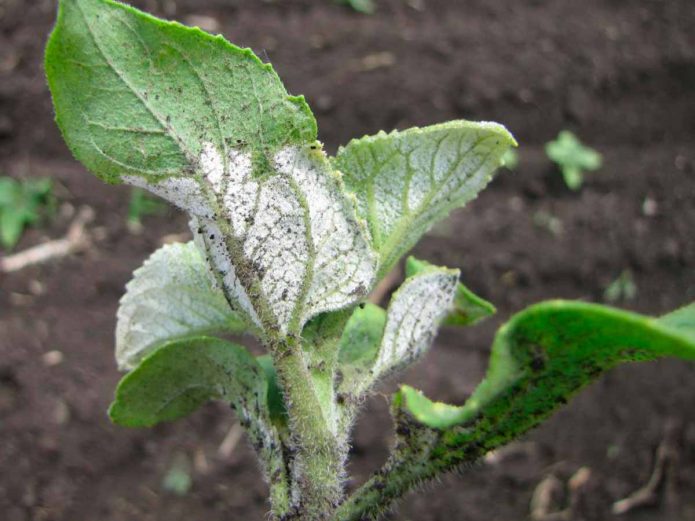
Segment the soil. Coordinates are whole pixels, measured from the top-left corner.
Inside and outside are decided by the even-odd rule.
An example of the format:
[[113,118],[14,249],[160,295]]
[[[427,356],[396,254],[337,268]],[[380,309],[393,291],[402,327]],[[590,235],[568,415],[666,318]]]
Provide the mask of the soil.
[[[601,301],[606,286],[628,268],[633,275],[638,295],[618,305],[655,315],[695,300],[695,10],[691,0],[529,0],[521,3],[498,0],[379,0],[374,16],[361,15],[326,0],[152,0],[136,4],[158,14],[194,23],[218,24],[217,30],[272,62],[292,93],[304,93],[317,114],[321,136],[330,151],[354,137],[384,129],[403,128],[459,118],[493,120],[505,123],[520,141],[520,164],[514,173],[503,172],[478,199],[433,230],[416,248],[417,256],[461,269],[464,282],[499,308],[497,317],[474,329],[442,331],[430,355],[404,378],[439,400],[461,403],[483,375],[494,329],[514,311],[539,300],[560,297]],[[115,310],[131,273],[168,235],[186,232],[186,218],[173,210],[145,219],[142,232],[134,234],[126,225],[129,189],[104,185],[72,160],[55,126],[41,64],[42,50],[55,15],[55,0],[0,1],[0,171],[12,176],[51,176],[62,208],[53,219],[26,233],[16,250],[65,235],[73,209],[87,204],[97,211],[89,251],[0,278],[0,518],[6,521],[253,520],[267,516],[266,492],[249,447],[241,442],[227,459],[217,451],[235,419],[222,404],[210,404],[186,420],[148,430],[128,430],[110,425],[105,413],[119,376],[112,356]],[[674,419],[684,425],[676,476],[658,503],[621,516],[626,520],[695,520],[695,365],[672,361],[620,367],[599,380],[545,424],[499,455],[406,499],[390,519],[486,521],[526,519],[534,487],[551,473],[564,481],[582,466],[592,469],[583,520],[613,519],[609,505],[647,482],[665,424]],[[581,192],[570,192],[543,154],[543,144],[567,127],[604,155],[604,168],[588,176]],[[355,433],[350,488],[360,484],[385,458],[391,434],[386,398],[379,396],[368,403]],[[182,496],[164,490],[161,483],[172,467],[183,462],[191,464],[192,488]]]

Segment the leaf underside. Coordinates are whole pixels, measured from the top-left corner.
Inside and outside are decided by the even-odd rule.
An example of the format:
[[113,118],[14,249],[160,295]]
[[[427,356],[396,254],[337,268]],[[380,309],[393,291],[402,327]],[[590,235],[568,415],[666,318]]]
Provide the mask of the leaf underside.
[[430,346],[440,323],[451,310],[458,279],[458,271],[422,263],[418,271],[410,274],[393,296],[386,312],[378,306],[369,304],[355,311],[346,326],[340,345],[341,372],[343,376],[340,388],[342,392],[349,395],[362,396],[379,380],[400,370],[419,359]]
[[338,151],[334,164],[344,175],[346,188],[354,193],[357,199],[359,216],[367,221],[374,245],[380,256],[379,275],[387,274],[393,266],[435,222],[447,216],[449,212],[475,198],[491,179],[494,172],[501,164],[502,157],[509,148],[516,145],[514,138],[504,127],[495,123],[477,123],[465,121],[453,121],[447,123],[387,134],[382,132],[376,135],[354,140]]
[[204,257],[193,243],[184,244],[174,244],[165,246],[156,251],[134,274],[133,278],[126,286],[127,290],[121,301],[117,315],[116,338],[116,356],[119,367],[125,370],[133,369],[140,360],[160,344],[178,337],[212,333],[243,333],[254,329],[231,309],[221,290],[215,286]]
[[110,182],[123,182],[148,189],[192,214],[192,229],[227,297],[246,322],[254,324],[266,335],[298,333],[306,321],[319,313],[347,307],[367,294],[373,283],[377,261],[350,199],[344,194],[339,176],[333,172],[316,139],[316,122],[303,98],[289,96],[271,66],[263,63],[248,49],[240,49],[221,38],[175,23],[163,21],[111,0],[61,0],[58,22],[46,49],[46,70],[60,128],[74,155],[99,177]]

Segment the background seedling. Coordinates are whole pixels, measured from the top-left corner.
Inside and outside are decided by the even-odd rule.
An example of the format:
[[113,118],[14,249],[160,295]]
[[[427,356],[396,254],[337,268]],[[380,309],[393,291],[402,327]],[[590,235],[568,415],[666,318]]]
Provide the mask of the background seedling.
[[604,292],[603,297],[604,301],[610,303],[616,303],[622,301],[629,301],[634,299],[637,295],[637,287],[631,270],[625,268],[618,277],[607,286]]
[[372,14],[375,10],[376,6],[375,5],[374,0],[334,0],[338,3],[347,5],[356,11],[366,14]]
[[502,156],[502,166],[512,171],[516,169],[518,165],[519,161],[518,152],[514,149],[508,149],[506,153]]
[[46,213],[52,205],[52,181],[46,178],[17,180],[9,177],[0,177],[0,242],[6,250],[12,249],[20,239],[25,227],[37,223],[40,217]]
[[549,232],[552,235],[556,237],[560,236],[563,232],[563,224],[561,219],[551,213],[544,210],[537,210],[533,216],[533,221],[534,225]]
[[567,187],[573,190],[578,190],[582,185],[584,172],[597,170],[601,167],[602,161],[601,155],[596,151],[583,145],[575,135],[569,131],[563,130],[559,134],[556,140],[547,143],[545,149],[549,158],[557,164]]
[[161,200],[154,197],[144,190],[137,187],[131,189],[127,220],[130,228],[136,231],[142,228],[142,218],[146,216],[155,215],[161,215],[166,212],[166,206]]

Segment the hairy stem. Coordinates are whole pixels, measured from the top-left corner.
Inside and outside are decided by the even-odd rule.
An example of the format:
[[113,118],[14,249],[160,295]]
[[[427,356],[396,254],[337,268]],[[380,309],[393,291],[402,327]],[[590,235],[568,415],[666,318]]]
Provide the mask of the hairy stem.
[[342,484],[344,472],[341,453],[337,446],[336,438],[331,432],[321,410],[320,404],[305,357],[298,338],[290,338],[279,342],[271,350],[273,355],[279,382],[284,391],[289,418],[291,437],[289,451],[293,456],[290,465],[293,508],[291,513],[281,517],[282,520],[299,519],[303,521],[319,521],[329,519],[342,498]]
[[396,443],[387,462],[361,487],[339,507],[334,517],[334,521],[360,521],[375,520],[391,508],[396,501],[425,482],[446,472],[454,470],[483,456],[491,447],[481,443],[460,443],[457,436],[457,430],[439,431],[421,425],[406,413],[394,406],[392,410],[396,425]]

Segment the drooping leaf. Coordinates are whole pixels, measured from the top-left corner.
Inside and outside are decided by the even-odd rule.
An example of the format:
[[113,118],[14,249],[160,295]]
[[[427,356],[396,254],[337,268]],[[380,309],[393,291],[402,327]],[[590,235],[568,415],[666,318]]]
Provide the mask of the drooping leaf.
[[267,382],[263,370],[245,348],[217,338],[200,336],[180,339],[162,344],[141,361],[139,365],[122,379],[117,388],[115,400],[108,412],[114,424],[130,427],[149,427],[161,422],[173,420],[188,415],[210,399],[221,399],[233,404],[238,414],[246,421],[252,417],[261,419],[267,416]]
[[[496,308],[489,302],[477,296],[459,281],[456,286],[453,308],[445,318],[442,324],[450,326],[471,326],[492,315],[496,312]],[[426,269],[433,264],[415,258],[411,256],[406,261],[406,276],[409,277]]]
[[183,244],[171,244],[160,248],[134,273],[134,277],[128,284],[117,314],[116,341],[116,356],[119,367],[123,370],[129,370],[135,367],[146,355],[163,342],[183,336],[225,332],[236,333],[253,332],[253,325],[245,323],[241,316],[230,307],[221,290],[213,285],[213,280],[203,256],[193,242]]
[[[278,432],[271,421],[268,406],[268,383],[263,369],[252,355],[244,348],[233,343],[215,338],[199,336],[171,341],[159,346],[119,382],[114,401],[109,409],[109,416],[114,423],[128,427],[147,427],[186,416],[208,401],[214,399],[224,400],[232,405],[258,453],[267,477],[273,485],[286,483],[286,472]],[[272,494],[285,494],[274,486]]]
[[334,164],[344,175],[346,187],[357,196],[359,215],[368,222],[374,244],[380,256],[379,274],[383,277],[436,221],[443,219],[453,209],[464,205],[473,198],[487,185],[505,152],[517,142],[503,126],[493,123],[476,123],[465,121],[455,121],[447,123],[387,134],[382,132],[377,135],[354,140],[339,151]]
[[306,321],[319,313],[348,306],[367,294],[373,282],[377,260],[351,203],[316,140],[316,123],[303,98],[289,96],[271,66],[262,63],[254,54],[198,30],[159,20],[112,0],[61,0],[58,22],[47,47],[46,68],[60,128],[76,157],[98,176],[112,182],[124,182],[144,187],[176,204],[192,215],[193,229],[226,296],[244,316],[268,334],[298,333]]
[[423,424],[438,429],[462,426],[451,432],[452,441],[456,446],[476,442],[492,448],[506,442],[538,424],[573,395],[604,372],[622,362],[651,360],[667,356],[695,361],[695,338],[693,334],[695,319],[695,305],[687,306],[660,319],[656,319],[599,305],[565,301],[551,301],[535,305],[516,315],[499,330],[494,342],[487,376],[462,407],[432,402],[414,389],[405,387],[401,391],[405,408]]
[[443,473],[474,461],[539,424],[571,396],[606,370],[622,362],[650,360],[664,356],[695,360],[695,303],[656,319],[603,306],[569,301],[548,301],[530,307],[516,315],[498,331],[493,345],[490,365],[486,378],[462,407],[433,402],[407,385],[394,395],[392,410],[396,424],[397,439],[394,450],[385,465],[338,508],[335,518],[341,521],[353,521],[378,518],[381,512],[409,490]]

